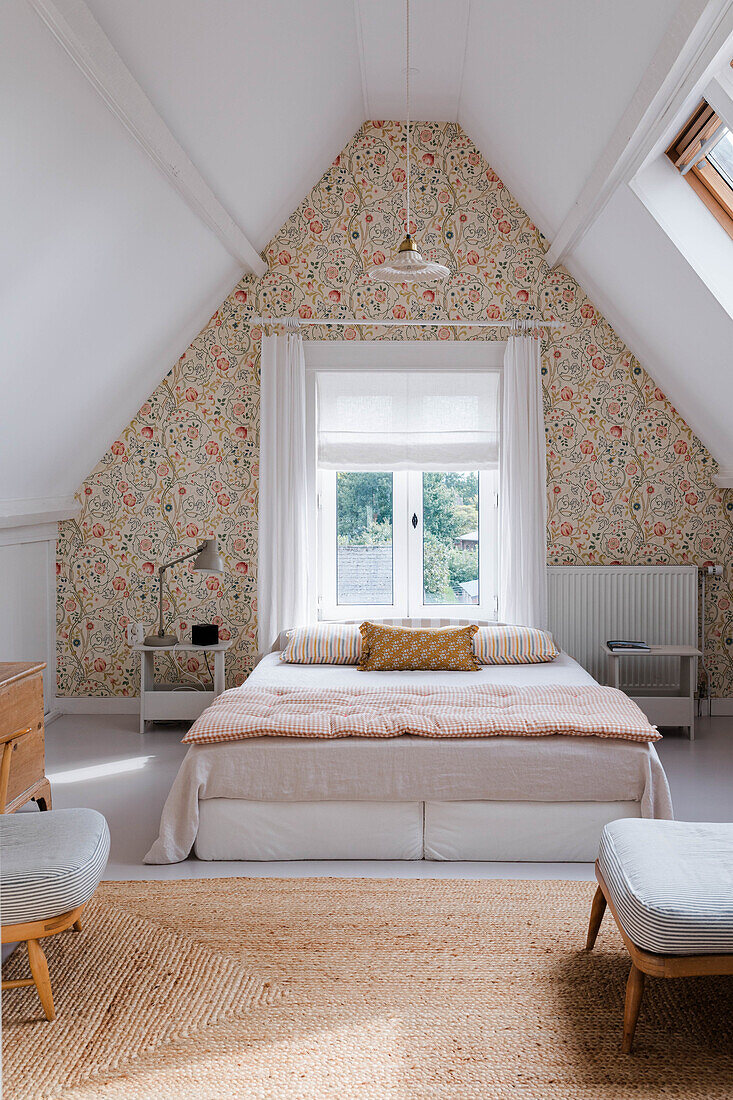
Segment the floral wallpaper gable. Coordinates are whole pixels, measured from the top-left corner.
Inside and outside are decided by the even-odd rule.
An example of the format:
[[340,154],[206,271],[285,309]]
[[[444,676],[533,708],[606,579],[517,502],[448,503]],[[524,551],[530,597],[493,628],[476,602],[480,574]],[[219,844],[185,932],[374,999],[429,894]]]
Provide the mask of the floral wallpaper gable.
[[[414,185],[412,229],[424,254],[448,265],[454,273],[444,286],[411,288],[368,282],[363,273],[388,255],[401,238],[405,196],[404,123],[367,121],[267,247],[268,272],[260,279],[243,278],[80,487],[80,517],[61,524],[58,547],[58,695],[136,695],[139,672],[126,640],[127,622],[155,623],[158,562],[192,549],[202,537],[218,535],[227,573],[209,578],[181,565],[171,570],[165,611],[169,627],[188,638],[192,621],[214,621],[234,644],[228,656],[228,683],[242,682],[255,655],[257,530],[259,329],[248,321],[253,315],[389,318],[499,318],[532,314],[567,321],[567,330],[543,341],[543,374],[548,452],[548,561],[552,564],[700,563],[726,560],[730,551],[733,495],[712,487],[715,462],[567,271],[549,269],[544,260],[546,241],[463,131],[453,123],[414,124]],[[713,643],[708,663],[715,695],[733,695],[733,618],[728,577],[711,584],[708,606]],[[363,328],[304,328],[305,339],[506,339],[507,330],[386,328],[376,325]],[[189,654],[167,672],[184,680],[208,680],[199,655]]]

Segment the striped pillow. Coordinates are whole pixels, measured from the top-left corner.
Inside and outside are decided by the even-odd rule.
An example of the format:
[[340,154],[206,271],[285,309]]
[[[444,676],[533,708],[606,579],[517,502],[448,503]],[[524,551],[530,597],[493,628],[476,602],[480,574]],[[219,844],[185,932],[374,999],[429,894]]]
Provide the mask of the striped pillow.
[[296,628],[288,632],[288,642],[279,659],[287,663],[310,664],[358,664],[361,657],[362,647],[361,636],[358,625],[346,624],[321,623],[304,627]]
[[559,652],[550,633],[534,628],[512,625],[480,628],[474,638],[474,651],[480,664],[495,664],[499,665],[540,663],[552,661],[558,656]]

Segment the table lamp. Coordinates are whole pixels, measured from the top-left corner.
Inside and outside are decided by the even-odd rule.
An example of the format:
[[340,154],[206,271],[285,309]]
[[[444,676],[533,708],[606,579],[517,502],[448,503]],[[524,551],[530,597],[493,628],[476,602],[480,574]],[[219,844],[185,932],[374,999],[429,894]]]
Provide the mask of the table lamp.
[[158,570],[159,584],[159,625],[158,632],[147,636],[144,642],[145,646],[171,647],[178,643],[178,638],[174,635],[165,633],[163,616],[164,570],[194,557],[193,570],[211,573],[222,573],[224,569],[223,563],[217,547],[217,539],[207,539],[198,547],[189,553],[171,560],[159,566]]

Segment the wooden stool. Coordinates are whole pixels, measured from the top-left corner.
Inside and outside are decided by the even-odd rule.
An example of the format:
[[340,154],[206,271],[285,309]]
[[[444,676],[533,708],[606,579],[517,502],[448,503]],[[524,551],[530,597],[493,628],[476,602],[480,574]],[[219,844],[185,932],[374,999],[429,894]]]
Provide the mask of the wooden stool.
[[[715,880],[715,864],[718,860],[717,882],[723,882],[733,867],[733,826],[633,819],[622,819],[604,827],[595,873],[599,886],[593,899],[585,948],[593,950],[607,905],[611,911],[632,962],[626,988],[622,1051],[630,1055],[642,1000],[646,975],[664,978],[691,976],[733,975],[733,896],[723,899],[722,907],[712,890],[704,888],[691,900],[688,891],[677,912],[670,912],[669,897],[678,882],[683,885],[686,873],[695,865],[697,883],[701,881],[701,865],[708,864],[711,880]],[[643,858],[634,862],[632,884],[618,873],[635,844],[645,845]],[[635,943],[632,936],[662,943],[667,940],[676,953],[651,951]],[[644,892],[638,888],[645,877],[645,859],[656,875]],[[696,943],[702,948],[720,945],[725,949],[693,952]],[[724,854],[726,844],[730,846],[730,859]]]
[[2,989],[8,989],[35,985],[46,1017],[50,1021],[55,1018],[55,1012],[50,977],[45,955],[38,940],[67,930],[73,926],[75,931],[82,931],[81,914],[84,906],[80,906],[62,916],[26,923],[2,926],[2,944],[26,941],[31,972],[31,978],[8,980],[2,979]]
[[91,809],[69,809],[57,811],[0,815],[0,846],[2,850],[2,943],[26,942],[31,973],[31,977],[1,981],[4,989],[35,985],[47,1020],[54,1020],[55,1012],[48,966],[39,939],[73,929],[80,932],[82,910],[97,888],[105,869],[109,852],[109,831],[104,816]]

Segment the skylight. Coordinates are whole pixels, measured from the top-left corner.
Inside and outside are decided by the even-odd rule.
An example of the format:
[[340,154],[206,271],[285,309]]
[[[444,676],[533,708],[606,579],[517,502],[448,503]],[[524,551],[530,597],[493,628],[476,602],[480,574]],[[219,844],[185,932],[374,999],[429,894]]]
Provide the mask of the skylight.
[[731,238],[733,238],[733,137],[725,122],[707,102],[703,100],[667,150],[667,156]]
[[729,131],[711,151],[707,158],[730,188],[733,189],[733,134]]

